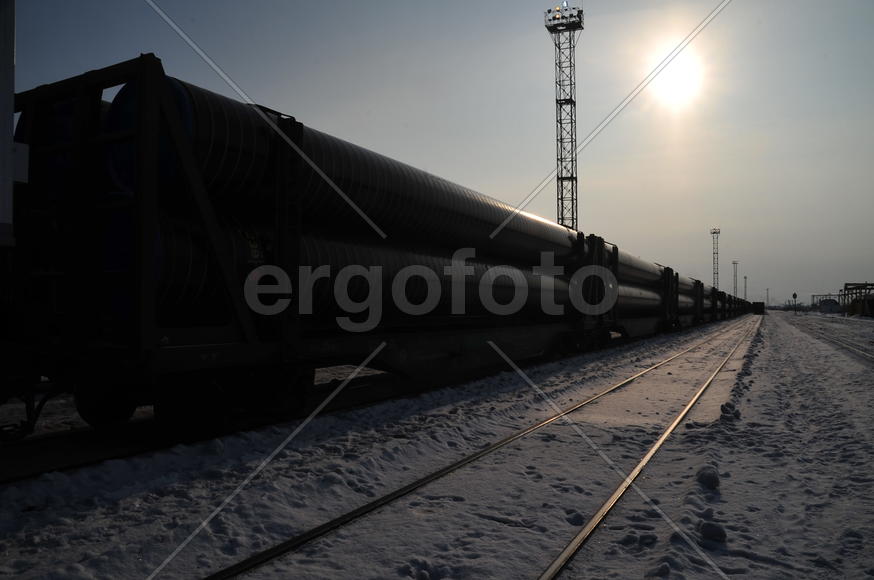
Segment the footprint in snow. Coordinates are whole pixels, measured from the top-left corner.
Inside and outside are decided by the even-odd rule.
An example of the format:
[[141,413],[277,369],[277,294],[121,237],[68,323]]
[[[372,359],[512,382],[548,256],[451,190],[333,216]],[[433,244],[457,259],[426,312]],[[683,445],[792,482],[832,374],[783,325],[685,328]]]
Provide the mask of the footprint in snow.
[[539,472],[535,466],[527,466],[525,472],[525,476],[534,480],[539,481],[543,479],[543,476]]
[[583,525],[586,521],[583,515],[577,511],[572,509],[565,511],[567,515],[566,515],[565,519],[570,525],[578,527]]
[[455,495],[427,495],[423,498],[429,501],[440,501],[447,500],[453,502],[463,502],[467,500],[464,497]]
[[398,576],[404,578],[413,578],[417,580],[427,580],[445,578],[456,576],[456,570],[446,565],[433,564],[424,558],[413,558],[406,564],[397,569]]

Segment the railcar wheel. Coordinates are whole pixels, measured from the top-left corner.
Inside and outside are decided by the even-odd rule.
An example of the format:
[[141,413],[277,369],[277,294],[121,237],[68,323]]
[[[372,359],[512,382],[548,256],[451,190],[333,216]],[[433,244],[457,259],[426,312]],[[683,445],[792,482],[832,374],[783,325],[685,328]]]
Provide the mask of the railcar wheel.
[[132,417],[137,405],[130,393],[125,392],[121,385],[93,385],[77,387],[74,392],[74,399],[77,411],[81,418],[92,427],[96,429],[109,429],[123,425]]

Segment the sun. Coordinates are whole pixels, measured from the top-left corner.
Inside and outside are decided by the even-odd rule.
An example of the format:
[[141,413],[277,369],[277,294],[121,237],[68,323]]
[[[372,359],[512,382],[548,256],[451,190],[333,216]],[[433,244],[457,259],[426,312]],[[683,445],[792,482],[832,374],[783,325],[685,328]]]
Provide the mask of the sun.
[[[649,86],[651,92],[660,103],[674,110],[684,109],[694,101],[701,92],[703,80],[703,69],[700,59],[692,47],[686,46],[652,81]],[[653,69],[671,52],[671,47],[661,51],[657,51],[651,56],[649,70]]]

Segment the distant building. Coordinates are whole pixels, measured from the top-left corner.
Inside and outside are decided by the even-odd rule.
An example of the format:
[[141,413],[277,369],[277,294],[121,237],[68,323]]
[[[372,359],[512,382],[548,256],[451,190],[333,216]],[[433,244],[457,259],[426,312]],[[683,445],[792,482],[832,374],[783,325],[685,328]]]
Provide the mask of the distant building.
[[831,299],[823,299],[818,303],[819,309],[821,313],[833,314],[842,312],[842,309],[840,305],[837,300]]
[[849,306],[848,311],[849,315],[874,316],[874,294],[867,294],[867,295],[853,299]]

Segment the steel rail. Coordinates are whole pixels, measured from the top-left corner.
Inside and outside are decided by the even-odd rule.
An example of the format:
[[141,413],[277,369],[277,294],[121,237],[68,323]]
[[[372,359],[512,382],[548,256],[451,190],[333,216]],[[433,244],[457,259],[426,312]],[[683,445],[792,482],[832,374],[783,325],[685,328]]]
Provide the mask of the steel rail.
[[580,409],[617,390],[630,384],[639,378],[665,365],[681,356],[733,331],[743,325],[746,321],[740,321],[724,331],[715,334],[607,388],[600,392],[553,415],[548,418],[508,436],[478,451],[357,508],[309,530],[257,553],[207,576],[207,580],[221,580],[235,577],[255,569],[334,531],[437,480],[456,471],[465,466]]
[[874,354],[861,348],[857,343],[851,342],[841,339],[825,335],[823,332],[809,328],[802,328],[805,330],[816,338],[819,338],[843,347],[868,360],[874,362]]
[[719,373],[734,355],[750,334],[757,324],[753,322],[747,330],[725,358],[721,362],[709,377],[696,392],[670,425],[665,430],[634,468],[619,485],[613,493],[581,530],[567,545],[540,576],[540,580],[549,580],[555,578],[591,536],[612,509],[655,455],[711,384]]
[[808,334],[814,338],[818,338],[843,347],[870,361],[874,361],[874,353],[866,350],[859,344],[845,339],[828,336],[823,329],[813,327],[816,325],[793,320],[789,323],[796,328]]

